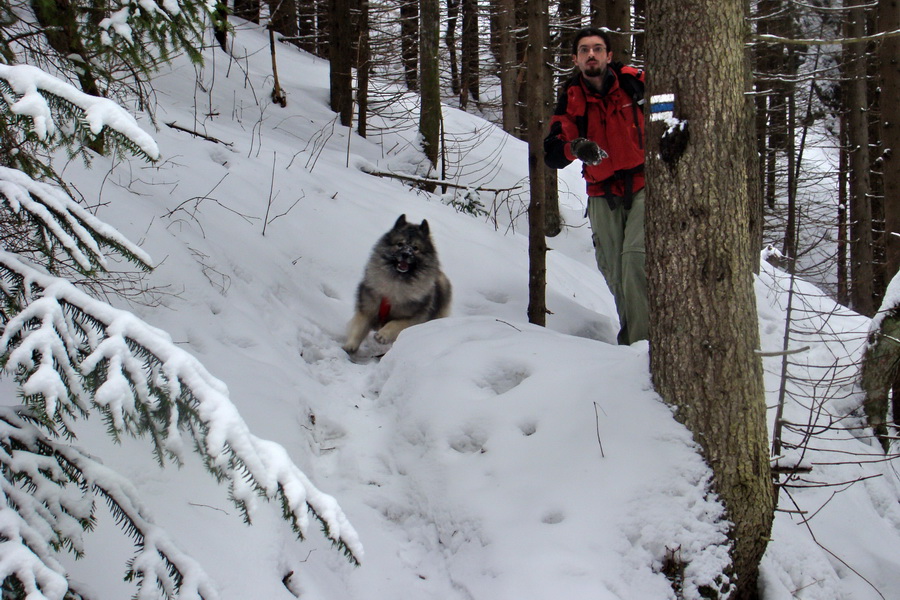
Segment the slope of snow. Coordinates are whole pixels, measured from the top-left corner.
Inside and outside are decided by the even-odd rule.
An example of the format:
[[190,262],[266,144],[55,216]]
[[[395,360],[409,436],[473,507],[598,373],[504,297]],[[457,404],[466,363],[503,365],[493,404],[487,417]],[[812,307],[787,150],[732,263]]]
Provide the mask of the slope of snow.
[[[615,347],[616,318],[612,298],[595,266],[577,166],[560,173],[565,231],[549,241],[547,329],[527,325],[527,238],[520,196],[501,206],[496,221],[457,213],[443,198],[414,191],[394,180],[367,175],[363,170],[413,170],[421,161],[409,123],[362,139],[337,124],[328,106],[328,64],[287,46],[278,46],[279,79],[289,98],[286,109],[270,103],[271,61],[265,32],[240,27],[232,58],[210,48],[203,69],[180,59],[156,79],[159,163],[97,161],[90,172],[73,162],[64,173],[105,219],[149,253],[158,267],[147,279],[154,301],[127,307],[170,334],[222,381],[255,435],[281,443],[317,486],[338,499],[366,546],[362,566],[353,567],[318,533],[298,542],[275,504],[260,504],[249,527],[197,461],[159,470],[141,439],[113,445],[100,422],[85,423],[78,442],[136,483],[157,523],[216,580],[221,599],[309,599],[674,599],[661,567],[669,555],[686,561],[685,597],[694,598],[725,561],[723,508],[707,490],[710,475],[685,428],[676,423],[649,383],[647,343]],[[850,451],[839,466],[806,455],[797,460],[815,465],[811,478],[848,483],[845,487],[796,490],[797,505],[815,515],[805,527],[798,514],[779,513],[762,572],[766,600],[890,597],[900,586],[900,488],[891,463],[876,462],[878,448],[858,432],[839,430],[816,444],[830,459]],[[367,339],[360,352],[385,358],[350,360],[340,347],[357,283],[373,242],[400,216],[429,221],[444,269],[454,285],[453,317],[406,330],[389,350]],[[445,129],[461,138],[477,134],[480,143],[461,154],[460,184],[498,188],[519,186],[528,172],[525,146],[471,115],[445,109]],[[132,595],[133,585],[121,581],[130,544],[106,517],[88,538],[85,560],[64,559],[81,591],[93,600],[112,600]],[[857,352],[869,320],[839,313],[827,325],[843,335],[809,334],[801,376],[825,364],[845,369]],[[777,289],[780,274],[766,268],[757,285],[764,350],[780,349],[786,299]],[[853,385],[847,383],[827,401],[828,414],[843,415],[853,409]],[[766,358],[769,406],[777,400],[779,358]],[[798,422],[829,417],[797,401],[785,412]],[[168,122],[222,141],[217,143],[175,130]]]

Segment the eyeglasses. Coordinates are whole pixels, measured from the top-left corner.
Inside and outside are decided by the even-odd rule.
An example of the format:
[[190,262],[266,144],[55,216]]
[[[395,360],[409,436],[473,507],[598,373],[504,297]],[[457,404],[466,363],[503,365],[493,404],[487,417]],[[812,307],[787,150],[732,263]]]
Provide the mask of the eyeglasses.
[[606,51],[608,49],[603,45],[598,45],[600,44],[591,47],[587,46],[580,46],[578,49],[578,55],[585,55],[589,54],[593,52],[598,54]]

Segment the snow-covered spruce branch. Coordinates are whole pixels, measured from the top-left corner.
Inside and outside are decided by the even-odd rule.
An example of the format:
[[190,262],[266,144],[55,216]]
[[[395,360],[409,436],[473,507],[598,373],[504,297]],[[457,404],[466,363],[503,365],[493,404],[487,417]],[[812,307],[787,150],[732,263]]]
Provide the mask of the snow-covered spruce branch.
[[308,530],[310,511],[321,524],[328,537],[355,563],[363,556],[357,534],[334,499],[318,490],[278,444],[253,436],[230,399],[225,384],[211,376],[197,359],[175,345],[167,334],[146,324],[134,315],[93,299],[67,281],[41,272],[21,262],[16,256],[0,250],[0,301],[21,307],[16,314],[9,315],[0,342],[0,366],[14,375],[35,415],[44,423],[69,428],[73,415],[96,409],[103,413],[112,434],[149,435],[159,460],[182,460],[184,433],[193,439],[194,446],[214,475],[229,482],[230,495],[248,522],[260,495],[281,501],[284,515],[302,538]]
[[[139,589],[161,590],[166,598],[185,600],[216,600],[218,596],[212,581],[196,562],[177,548],[168,535],[147,517],[136,490],[130,482],[73,447],[59,443],[43,434],[27,407],[0,407],[0,463],[5,472],[0,482],[0,495],[5,502],[0,503],[0,534],[5,540],[2,552],[13,559],[0,562],[0,581],[14,575],[28,597],[54,599],[63,598],[69,590],[64,571],[53,557],[54,550],[67,547],[80,556],[83,552],[82,532],[93,528],[97,494],[105,499],[116,521],[135,542],[139,552],[129,562],[128,579],[137,579]],[[72,494],[72,486],[81,491]]]
[[67,255],[72,258],[81,272],[90,273],[96,269],[107,270],[107,263],[101,245],[114,249],[144,270],[150,270],[152,260],[141,248],[131,242],[112,227],[98,219],[76,202],[60,188],[34,180],[22,171],[0,166],[0,207],[7,209],[24,228],[36,247],[46,247],[45,254],[52,256],[52,247],[62,248]]
[[159,159],[159,149],[154,139],[139,127],[134,117],[113,100],[85,94],[74,86],[35,67],[27,65],[0,65],[0,110],[8,111],[11,117],[27,120],[34,135],[41,141],[50,141],[59,136],[68,137],[67,129],[59,127],[57,121],[61,119],[75,123],[75,130],[95,137],[105,133],[115,140],[119,146],[138,156],[152,160]]

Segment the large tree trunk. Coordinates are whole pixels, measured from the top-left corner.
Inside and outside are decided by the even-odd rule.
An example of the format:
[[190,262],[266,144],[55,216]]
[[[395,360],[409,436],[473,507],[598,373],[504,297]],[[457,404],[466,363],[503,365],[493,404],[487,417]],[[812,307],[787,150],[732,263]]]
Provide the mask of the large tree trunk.
[[[885,270],[885,280],[890,281],[900,270],[900,236],[893,234],[900,234],[900,104],[897,100],[900,96],[900,37],[893,36],[884,39],[879,46],[879,74],[881,94],[881,129],[880,134],[883,151],[881,158],[884,201],[886,261]],[[883,32],[900,30],[900,7],[897,0],[878,0],[878,31]]]
[[331,20],[329,52],[330,66],[330,103],[331,109],[340,114],[340,121],[343,126],[348,127],[352,124],[353,103],[352,84],[352,66],[354,62],[353,50],[354,30],[352,23],[350,0],[331,0],[330,11]]
[[[850,287],[851,307],[859,313],[870,316],[875,314],[874,295],[874,285],[872,211],[869,194],[870,190],[870,161],[868,129],[868,108],[865,51],[865,43],[861,42],[848,45],[845,50],[846,111],[848,142],[850,183]],[[860,8],[854,0],[845,0],[845,5],[852,6],[846,26],[847,38],[861,37],[866,34],[866,19],[865,8]]]
[[548,45],[549,27],[548,0],[527,0],[526,7],[527,12],[528,34],[526,57],[527,79],[527,128],[530,187],[529,220],[529,293],[528,322],[543,326],[546,322],[546,250],[544,205],[547,197],[546,184],[547,169],[543,160],[543,141],[550,104],[547,92],[547,80],[549,73],[546,50]]
[[675,97],[675,117],[688,124],[689,140],[682,129],[664,136],[666,121],[649,121],[647,157],[648,192],[646,241],[650,312],[650,365],[654,385],[663,398],[677,409],[677,416],[692,431],[714,473],[713,484],[733,525],[731,539],[732,579],[738,600],[756,598],[759,562],[765,550],[773,519],[774,501],[769,462],[765,402],[760,358],[754,352],[760,346],[752,275],[757,257],[750,249],[749,162],[746,155],[752,149],[745,131],[753,128],[746,111],[745,8],[743,0],[696,0],[687,12],[679,0],[647,0],[647,47],[651,95],[672,93]]
[[441,109],[438,53],[440,30],[440,9],[438,0],[421,0],[421,11],[420,38],[421,104],[419,129],[423,139],[423,150],[434,168],[438,166],[440,128],[442,115]]

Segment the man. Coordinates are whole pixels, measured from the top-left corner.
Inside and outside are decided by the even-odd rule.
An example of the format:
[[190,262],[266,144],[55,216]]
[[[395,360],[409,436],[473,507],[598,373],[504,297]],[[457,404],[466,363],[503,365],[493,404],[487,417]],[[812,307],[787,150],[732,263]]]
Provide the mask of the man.
[[597,263],[614,296],[620,323],[618,343],[627,344],[648,338],[649,316],[646,275],[644,265],[644,119],[642,106],[644,71],[612,62],[613,56],[609,35],[601,29],[585,28],[575,34],[572,50],[577,73],[563,85],[544,145],[546,165],[560,170],[578,158],[582,163],[582,173],[587,185],[588,201],[587,212],[590,222]]

